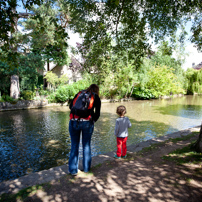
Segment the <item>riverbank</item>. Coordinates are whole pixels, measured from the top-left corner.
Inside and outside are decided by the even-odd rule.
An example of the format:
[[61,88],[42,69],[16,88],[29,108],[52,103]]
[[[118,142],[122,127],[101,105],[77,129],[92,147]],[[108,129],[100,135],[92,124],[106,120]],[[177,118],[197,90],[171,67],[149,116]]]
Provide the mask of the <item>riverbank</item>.
[[[43,98],[43,99],[38,98],[40,99],[38,100],[20,100],[14,103],[6,102],[0,102],[0,112],[2,111],[19,110],[31,109],[38,108],[58,106],[68,106],[68,102],[62,103],[48,103],[48,100]],[[134,98],[123,98],[121,99],[102,99],[101,102],[104,103],[108,103],[123,102],[127,102],[137,100]],[[170,99],[171,97],[173,98],[185,96],[182,94],[178,94],[180,95],[164,96],[158,99]]]
[[[175,169],[174,165],[162,164],[157,164],[159,158],[178,148],[180,148],[190,143],[190,140],[179,141],[179,142],[175,144],[168,140],[171,138],[182,138],[188,136],[190,133],[199,131],[200,125],[186,130],[184,130],[142,142],[138,144],[128,146],[128,158],[126,159],[117,160],[113,158],[115,151],[114,151],[101,155],[92,158],[93,173],[87,174],[80,172],[76,178],[68,175],[68,166],[65,165],[34,173],[21,177],[15,180],[11,180],[0,183],[0,194],[7,193],[14,194],[25,188],[36,185],[43,184],[44,190],[40,189],[32,193],[25,201],[107,201],[118,201],[122,200],[133,201],[135,200],[140,201],[198,201],[196,200],[190,200],[190,197],[186,197],[192,193],[187,191],[187,189],[183,190],[184,181],[175,186],[174,181],[175,173],[169,173]],[[163,147],[159,145],[156,153],[151,156],[153,152],[143,153],[141,157],[136,156],[137,153],[150,146],[165,142],[168,141]],[[195,194],[202,193],[202,184],[198,182],[188,189],[193,188]],[[163,180],[168,178],[173,181],[171,184]],[[196,134],[192,139],[192,140],[197,138]],[[83,168],[79,164],[80,169]]]

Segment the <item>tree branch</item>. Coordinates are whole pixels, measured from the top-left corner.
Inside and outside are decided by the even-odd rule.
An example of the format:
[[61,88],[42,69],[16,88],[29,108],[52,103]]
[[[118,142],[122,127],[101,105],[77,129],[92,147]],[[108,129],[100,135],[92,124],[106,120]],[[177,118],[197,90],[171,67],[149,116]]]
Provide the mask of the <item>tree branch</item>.
[[125,1],[126,0],[123,0],[121,9],[120,10],[118,18],[116,25],[116,36],[118,36],[118,32],[117,34],[118,30],[118,26],[121,15]]

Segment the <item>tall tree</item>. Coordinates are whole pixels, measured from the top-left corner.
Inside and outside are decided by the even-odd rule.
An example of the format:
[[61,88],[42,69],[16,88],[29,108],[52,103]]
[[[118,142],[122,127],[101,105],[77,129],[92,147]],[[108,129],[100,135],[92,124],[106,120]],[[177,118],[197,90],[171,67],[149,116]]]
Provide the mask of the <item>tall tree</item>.
[[[1,30],[3,34],[0,35],[0,51],[3,53],[0,58],[3,63],[4,61],[12,72],[15,68],[16,76],[10,78],[14,78],[18,77],[20,64],[20,53],[25,55],[33,51],[36,54],[41,54],[46,61],[53,60],[58,64],[63,64],[67,57],[67,45],[66,41],[67,35],[65,31],[67,20],[63,9],[60,9],[64,12],[57,13],[53,10],[56,10],[55,6],[60,6],[55,4],[55,2],[59,2],[61,1],[49,0],[21,0],[22,3],[27,12],[28,9],[30,13],[17,13],[16,8],[19,1],[15,0],[9,0],[2,2],[1,0],[0,4],[3,10],[1,10],[2,18]],[[22,34],[18,31],[17,27],[19,18],[28,18],[29,16],[28,22],[35,22],[31,24],[37,25],[32,30],[31,34]],[[16,89],[15,85],[18,80],[11,81],[11,86],[14,85],[11,89]],[[15,93],[11,92],[11,95],[18,95],[14,97],[17,98],[19,93]],[[35,9],[34,5],[39,5]],[[43,14],[42,11],[46,11]]]
[[197,141],[191,145],[191,148],[195,150],[196,152],[201,153],[202,151],[202,123],[201,125],[199,135]]
[[[19,67],[19,60],[18,62],[19,55],[17,51],[18,50],[17,35],[18,30],[17,27],[18,19],[23,16],[16,11],[17,4],[17,0],[8,0],[6,1],[0,1],[0,15],[1,23],[0,36],[0,47],[2,54],[4,51],[4,55],[3,53],[0,58],[2,62],[7,63],[10,68],[12,70]],[[19,98],[19,94],[20,90],[19,85],[19,78],[18,74],[16,74],[11,76],[10,96],[16,99]],[[39,4],[43,2],[40,0],[22,0],[23,5],[27,8],[29,8],[34,4]]]
[[28,19],[26,22],[22,23],[25,27],[24,31],[28,31],[28,33],[23,37],[27,40],[27,44],[29,44],[31,51],[37,52],[43,56],[44,60],[48,63],[53,61],[57,64],[62,65],[67,63],[67,56],[68,58],[67,49],[67,39],[68,35],[65,30],[68,24],[68,17],[65,19],[61,12],[62,10],[59,11],[59,8],[55,7],[56,6],[49,1],[39,7],[30,9],[36,15],[33,17]]
[[[191,16],[195,16],[194,23],[192,27],[193,32],[192,39],[201,51],[201,44],[200,40],[201,34],[201,24],[202,4],[197,0],[178,1],[174,0],[110,0],[103,1],[67,0],[70,5],[71,17],[71,27],[77,32],[81,33],[84,40],[83,44],[90,54],[91,52],[91,58],[95,58],[94,63],[96,63],[96,59],[101,55],[106,55],[109,50],[109,44],[114,50],[115,53],[117,49],[127,49],[129,54],[129,60],[132,56],[135,64],[141,63],[141,57],[147,53],[150,47],[148,41],[149,37],[153,37],[156,42],[163,39],[167,36],[175,34],[178,28],[183,26],[187,21],[191,19]],[[184,39],[185,32],[183,32],[181,36],[180,40]],[[95,46],[97,47],[95,52]]]

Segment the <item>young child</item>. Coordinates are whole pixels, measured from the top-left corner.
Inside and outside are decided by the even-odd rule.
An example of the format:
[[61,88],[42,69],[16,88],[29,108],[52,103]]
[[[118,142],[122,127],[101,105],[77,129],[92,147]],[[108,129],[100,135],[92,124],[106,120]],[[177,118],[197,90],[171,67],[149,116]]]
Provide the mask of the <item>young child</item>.
[[127,148],[126,144],[128,135],[128,128],[132,127],[131,126],[131,123],[128,117],[125,117],[126,111],[126,110],[125,106],[121,105],[119,107],[118,105],[116,112],[119,116],[120,117],[116,119],[115,131],[114,134],[117,138],[117,151],[115,156],[113,157],[120,159],[121,157],[126,158],[127,154]]

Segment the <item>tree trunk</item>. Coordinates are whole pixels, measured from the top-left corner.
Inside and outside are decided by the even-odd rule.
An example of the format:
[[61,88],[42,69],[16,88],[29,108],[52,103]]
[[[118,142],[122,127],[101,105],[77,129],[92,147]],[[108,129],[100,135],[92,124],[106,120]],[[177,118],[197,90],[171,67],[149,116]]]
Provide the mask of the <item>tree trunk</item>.
[[202,123],[201,126],[199,136],[196,142],[193,144],[191,148],[194,150],[199,153],[202,153]]
[[19,79],[18,75],[12,75],[11,78],[10,94],[10,98],[11,97],[15,99],[18,99],[19,97],[20,92],[19,83]]

